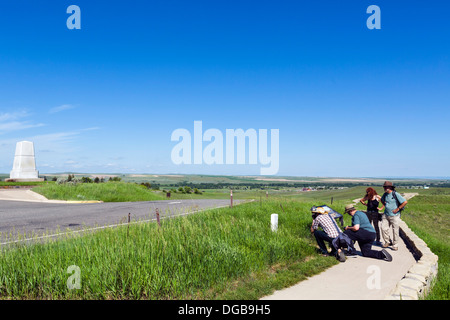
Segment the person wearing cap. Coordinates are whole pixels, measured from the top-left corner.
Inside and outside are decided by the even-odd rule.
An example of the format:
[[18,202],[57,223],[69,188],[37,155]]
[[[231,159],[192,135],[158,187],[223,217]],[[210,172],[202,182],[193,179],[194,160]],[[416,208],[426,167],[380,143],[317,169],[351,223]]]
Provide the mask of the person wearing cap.
[[[321,207],[314,207],[310,210],[313,214],[313,222],[311,226],[311,231],[314,235],[321,252],[324,255],[336,255],[336,250],[332,244],[333,239],[339,235],[337,224],[332,221],[333,218]],[[331,253],[329,253],[325,244],[325,241],[328,242],[331,249]],[[318,230],[319,225],[323,230]]]
[[392,261],[392,257],[384,248],[380,251],[372,250],[372,244],[376,237],[376,233],[368,218],[366,214],[361,211],[356,210],[352,204],[345,206],[345,213],[352,215],[352,226],[345,227],[344,233],[351,239],[358,242],[362,255],[365,257],[380,259],[388,261]]
[[[406,206],[407,202],[399,193],[395,192],[395,187],[392,182],[386,180],[383,186],[384,190],[384,194],[381,198],[381,201],[385,208],[384,214],[382,218],[381,229],[384,243],[381,247],[386,248],[391,244],[393,250],[398,250],[399,233],[400,211]],[[392,227],[393,231],[393,237],[391,240],[389,232]]]

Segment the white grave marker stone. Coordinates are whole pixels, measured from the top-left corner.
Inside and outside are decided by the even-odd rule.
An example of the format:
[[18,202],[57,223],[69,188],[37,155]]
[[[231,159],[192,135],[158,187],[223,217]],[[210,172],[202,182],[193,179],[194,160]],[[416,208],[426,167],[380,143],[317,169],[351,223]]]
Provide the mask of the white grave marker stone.
[[275,232],[278,230],[278,214],[271,214],[271,229],[274,233]]

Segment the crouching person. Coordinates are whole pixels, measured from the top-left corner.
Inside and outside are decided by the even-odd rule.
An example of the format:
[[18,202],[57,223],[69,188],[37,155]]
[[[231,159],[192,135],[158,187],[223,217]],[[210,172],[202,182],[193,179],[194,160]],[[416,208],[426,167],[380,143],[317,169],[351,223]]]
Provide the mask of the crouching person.
[[380,259],[388,261],[392,261],[392,256],[384,249],[380,251],[372,250],[372,244],[376,237],[376,233],[368,218],[366,214],[361,211],[357,211],[352,204],[345,206],[345,213],[352,215],[352,226],[345,227],[344,233],[351,239],[358,242],[363,256],[373,258]]
[[[336,250],[332,244],[332,242],[339,234],[337,227],[332,219],[334,219],[321,207],[315,207],[311,208],[313,222],[311,226],[311,232],[314,236],[316,240],[322,254],[336,256]],[[327,241],[331,249],[331,253],[328,253],[328,250],[325,244]],[[323,230],[317,230],[320,226]]]

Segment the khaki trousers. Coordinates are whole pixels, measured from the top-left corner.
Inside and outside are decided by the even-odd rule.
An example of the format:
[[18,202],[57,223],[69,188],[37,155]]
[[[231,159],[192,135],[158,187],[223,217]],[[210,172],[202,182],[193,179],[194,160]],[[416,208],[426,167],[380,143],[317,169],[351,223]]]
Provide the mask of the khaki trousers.
[[[383,215],[382,220],[382,235],[385,243],[392,243],[392,246],[397,247],[398,242],[400,238],[399,235],[399,229],[400,215],[394,216],[389,216]],[[390,232],[391,227],[393,230],[393,239],[391,239]]]

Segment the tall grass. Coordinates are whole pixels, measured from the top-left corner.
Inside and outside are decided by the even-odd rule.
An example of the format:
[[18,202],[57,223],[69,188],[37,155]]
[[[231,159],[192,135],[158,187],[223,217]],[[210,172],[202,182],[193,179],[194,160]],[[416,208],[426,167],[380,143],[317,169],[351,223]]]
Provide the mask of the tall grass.
[[[312,257],[317,259],[307,273],[316,273],[335,263],[335,259],[321,257],[315,253],[315,243],[308,231],[311,220],[309,209],[311,204],[285,200],[282,213],[279,201],[268,201],[263,203],[247,203],[234,208],[217,209],[182,217],[162,220],[161,227],[154,223],[142,223],[114,229],[107,229],[82,236],[70,237],[42,244],[20,245],[5,249],[0,256],[0,294],[1,298],[52,299],[150,299],[217,298],[230,289],[232,283],[272,269],[278,265],[303,264]],[[77,265],[81,271],[81,289],[69,290],[66,285],[69,275],[65,272],[70,265]],[[270,230],[270,214],[274,212],[279,212],[279,230],[275,233]],[[304,277],[299,270],[290,274],[292,284]]]

